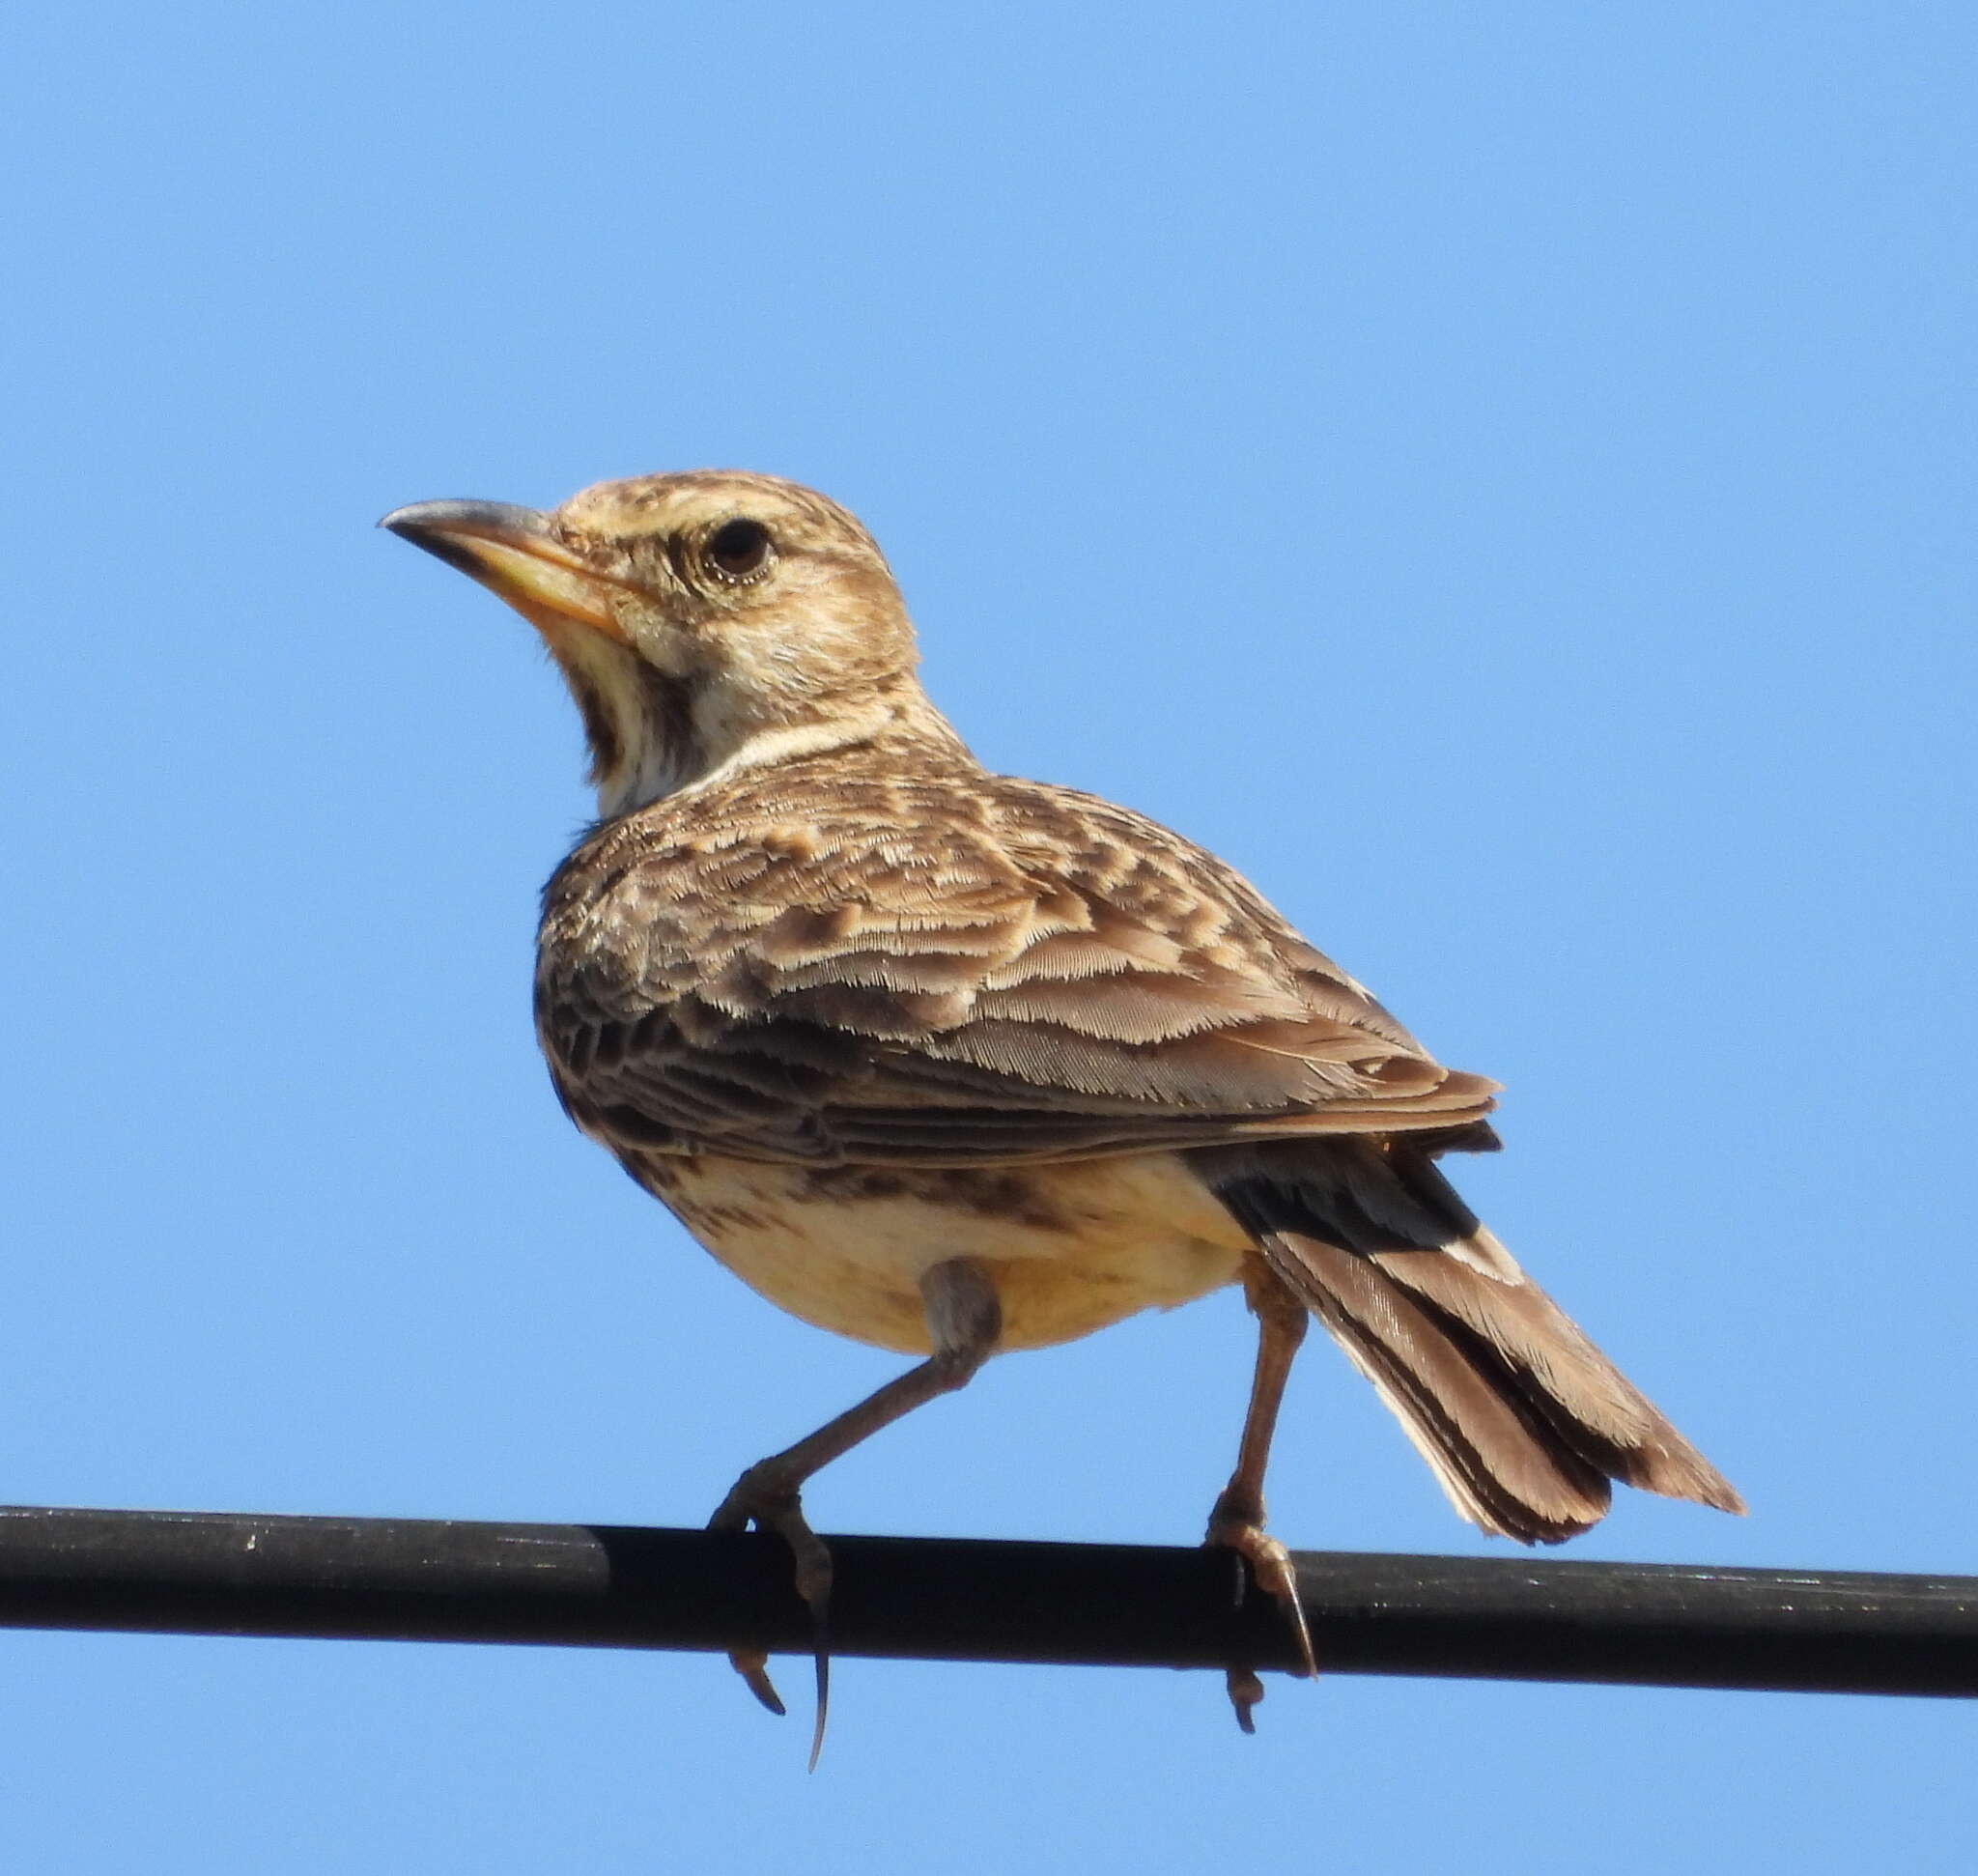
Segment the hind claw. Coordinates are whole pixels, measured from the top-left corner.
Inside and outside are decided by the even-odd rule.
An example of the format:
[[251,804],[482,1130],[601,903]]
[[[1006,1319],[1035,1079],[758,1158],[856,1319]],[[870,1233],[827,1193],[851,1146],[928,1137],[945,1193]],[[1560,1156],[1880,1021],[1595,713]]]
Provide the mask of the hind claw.
[[[816,1713],[808,1763],[814,1771],[824,1741],[829,1702],[829,1609],[834,1569],[830,1549],[804,1520],[798,1492],[758,1476],[761,1468],[751,1468],[732,1489],[709,1523],[713,1531],[740,1532],[749,1526],[780,1536],[792,1553],[794,1586],[810,1610],[816,1685]],[[786,1710],[766,1670],[767,1653],[759,1648],[730,1650],[729,1660],[756,1698],[772,1713],[782,1716]]]
[[[1265,1533],[1257,1521],[1225,1514],[1220,1506],[1205,1539],[1209,1545],[1229,1550],[1248,1563],[1257,1584],[1277,1601],[1289,1622],[1307,1678],[1317,1678],[1318,1668],[1290,1554],[1284,1545]],[[1232,1666],[1227,1670],[1228,1692],[1240,1729],[1247,1734],[1255,1732],[1254,1709],[1264,1697],[1263,1686],[1253,1668]],[[1238,1563],[1238,1599],[1243,1595],[1245,1579]]]

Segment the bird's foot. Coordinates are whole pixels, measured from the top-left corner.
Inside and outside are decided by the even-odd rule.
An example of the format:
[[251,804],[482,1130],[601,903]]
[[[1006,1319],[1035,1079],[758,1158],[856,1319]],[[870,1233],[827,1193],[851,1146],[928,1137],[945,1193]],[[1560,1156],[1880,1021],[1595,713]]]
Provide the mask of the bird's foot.
[[[1289,1621],[1307,1676],[1316,1679],[1318,1670],[1289,1552],[1282,1543],[1264,1533],[1258,1517],[1243,1517],[1220,1505],[1210,1521],[1206,1544],[1230,1550],[1248,1563],[1257,1584],[1276,1599]],[[1246,1734],[1255,1732],[1254,1709],[1264,1697],[1264,1688],[1252,1666],[1232,1666],[1227,1670],[1227,1690],[1239,1726]]]
[[[710,1521],[709,1530],[738,1534],[752,1524],[757,1530],[780,1535],[793,1555],[795,1588],[810,1609],[816,1686],[816,1714],[808,1764],[814,1770],[823,1745],[829,1703],[829,1608],[834,1568],[829,1548],[810,1528],[802,1514],[799,1491],[777,1478],[770,1462],[744,1472]],[[756,1698],[778,1717],[786,1711],[768,1674],[766,1650],[752,1648],[729,1650],[729,1660]]]
[[1233,1665],[1226,1669],[1226,1691],[1241,1732],[1254,1735],[1256,1730],[1253,1709],[1266,1697],[1264,1686],[1254,1668]]

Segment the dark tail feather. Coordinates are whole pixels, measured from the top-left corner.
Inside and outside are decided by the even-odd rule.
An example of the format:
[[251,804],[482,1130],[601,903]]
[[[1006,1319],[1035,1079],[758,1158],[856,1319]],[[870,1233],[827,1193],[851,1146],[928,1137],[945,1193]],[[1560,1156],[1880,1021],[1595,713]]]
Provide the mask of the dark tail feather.
[[1219,1151],[1202,1166],[1210,1183],[1253,1235],[1271,1268],[1303,1299],[1390,1407],[1459,1512],[1484,1530],[1528,1541],[1556,1542],[1590,1527],[1608,1508],[1611,1479],[1738,1513],[1744,1507],[1734,1490],[1520,1269],[1422,1152],[1406,1145],[1362,1140]]

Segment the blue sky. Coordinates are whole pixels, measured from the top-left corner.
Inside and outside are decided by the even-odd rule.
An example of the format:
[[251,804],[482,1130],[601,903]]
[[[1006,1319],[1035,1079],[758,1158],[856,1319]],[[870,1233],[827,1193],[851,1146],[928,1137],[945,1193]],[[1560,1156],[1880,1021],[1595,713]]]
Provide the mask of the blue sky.
[[[371,525],[401,501],[467,495],[545,504],[600,476],[716,464],[790,473],[844,499],[880,534],[923,630],[929,686],[987,762],[1125,799],[1224,852],[1450,1061],[1504,1080],[1507,1153],[1461,1170],[1498,1232],[1749,1495],[1747,1521],[1632,1496],[1573,1555],[1916,1571],[1978,1570],[1970,1447],[1973,675],[1973,17],[1952,5],[1135,9],[127,7],[17,19],[0,109],[12,224],[0,528],[11,588],[3,825],[16,1071],[3,1080],[13,1280],[0,1326],[6,1497],[13,1502],[695,1523],[749,1462],[870,1388],[897,1364],[778,1317],[708,1261],[557,1114],[527,1024],[533,893],[587,812],[575,718],[520,621]],[[1968,1869],[1973,1718],[1952,1704],[1365,1680],[1278,1685],[1246,1741],[1207,1677],[845,1663],[823,1770],[709,1658],[15,1634],[0,1637],[0,1863],[68,1870],[1157,1869],[1287,1858],[1362,1870]],[[1230,1296],[1011,1361],[828,1472],[809,1501],[820,1528],[1187,1543],[1228,1470],[1248,1370],[1243,1312]],[[1365,1387],[1315,1344],[1293,1380],[1271,1492],[1276,1528],[1295,1546],[1504,1553],[1458,1523]]]

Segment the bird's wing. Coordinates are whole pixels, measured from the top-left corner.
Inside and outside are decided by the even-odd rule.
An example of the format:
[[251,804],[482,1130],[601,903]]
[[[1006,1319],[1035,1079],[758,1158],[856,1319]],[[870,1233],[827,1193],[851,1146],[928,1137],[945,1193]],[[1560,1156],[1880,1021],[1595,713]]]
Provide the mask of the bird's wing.
[[887,782],[885,802],[863,801],[854,785],[741,799],[686,829],[621,823],[577,850],[548,893],[538,985],[539,1025],[560,1090],[582,1126],[619,1145],[770,1159],[941,1165],[1075,1158],[1287,1135],[1471,1128],[1490,1107],[1493,1083],[1440,1067],[1360,986],[1301,940],[1232,869],[1148,820],[1088,796],[975,773]]

